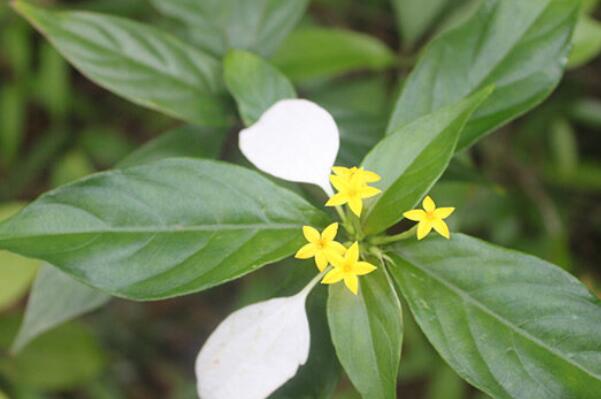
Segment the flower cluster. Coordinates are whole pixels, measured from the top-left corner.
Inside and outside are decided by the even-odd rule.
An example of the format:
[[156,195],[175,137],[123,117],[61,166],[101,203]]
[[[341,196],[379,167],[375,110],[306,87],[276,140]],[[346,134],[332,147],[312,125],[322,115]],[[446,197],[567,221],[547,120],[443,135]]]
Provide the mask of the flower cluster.
[[[353,294],[357,294],[359,285],[358,276],[365,275],[378,268],[370,263],[360,260],[360,244],[356,241],[348,248],[335,240],[338,230],[338,223],[332,223],[321,232],[310,226],[303,226],[303,233],[308,242],[297,251],[295,257],[299,259],[307,259],[314,258],[317,267],[321,273],[331,264],[332,269],[327,272],[322,280],[322,284],[331,284],[344,281],[345,285]],[[356,167],[349,168],[337,166],[332,168],[334,174],[330,176],[330,182],[338,192],[330,197],[325,206],[338,206],[346,204],[354,215],[360,217],[363,207],[363,200],[377,195],[382,191],[368,184],[378,182],[381,178],[378,174]],[[450,239],[450,233],[447,225],[444,221],[455,209],[451,207],[437,208],[431,197],[426,196],[422,203],[423,209],[416,209],[405,212],[403,216],[410,220],[417,221],[417,237],[420,241],[433,229],[446,238]]]

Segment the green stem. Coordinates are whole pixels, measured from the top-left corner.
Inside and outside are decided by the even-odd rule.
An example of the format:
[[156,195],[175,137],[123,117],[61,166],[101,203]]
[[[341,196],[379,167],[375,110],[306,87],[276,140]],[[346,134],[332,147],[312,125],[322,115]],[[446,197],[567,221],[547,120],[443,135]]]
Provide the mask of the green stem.
[[317,275],[300,291],[298,295],[303,295],[307,296],[309,293],[317,284],[327,272],[331,270],[331,266],[328,266],[321,272]]
[[416,235],[417,225],[410,229],[396,235],[390,236],[383,236],[375,237],[369,241],[373,245],[383,245],[399,241],[408,239]]

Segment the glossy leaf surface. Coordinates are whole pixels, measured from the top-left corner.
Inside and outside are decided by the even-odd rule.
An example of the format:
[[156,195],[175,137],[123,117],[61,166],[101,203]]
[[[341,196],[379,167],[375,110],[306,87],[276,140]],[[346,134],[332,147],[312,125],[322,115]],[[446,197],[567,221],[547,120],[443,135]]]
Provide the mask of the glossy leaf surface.
[[579,0],[484,0],[479,10],[464,23],[442,34],[432,41],[422,54],[416,66],[405,82],[387,129],[391,133],[414,120],[491,84],[496,86],[495,92],[470,120],[459,142],[458,149],[465,148],[486,133],[524,113],[545,99],[559,82],[566,62],[571,40],[571,34],[578,16]]
[[353,384],[363,397],[373,399],[387,398],[392,399],[396,398],[396,382],[401,352],[402,334],[402,323],[401,306],[391,281],[381,264],[377,270],[360,278],[360,292],[355,296],[341,283],[330,285],[327,312],[332,338],[339,360]]
[[514,251],[503,249],[465,235],[455,234],[450,241],[439,238],[429,238],[421,242],[411,240],[391,248],[394,266],[390,269],[419,325],[444,359],[466,380],[495,398],[572,398],[593,399],[598,397],[601,388],[601,303],[576,279],[561,269],[540,259]]
[[265,111],[278,101],[283,99],[296,98],[296,91],[288,79],[280,72],[266,61],[249,52],[238,50],[229,52],[224,61],[224,79],[229,90],[236,100],[240,114],[246,126],[250,125],[258,120]]
[[45,194],[14,217],[0,226],[0,247],[45,260],[88,284],[120,296],[142,300],[155,299],[181,295],[202,290],[239,277],[264,265],[292,254],[304,241],[301,231],[301,225],[324,226],[327,222],[325,215],[291,192],[279,187],[252,171],[215,161],[184,159],[167,159],[145,165],[97,174]]
[[153,27],[121,18],[85,12],[51,12],[18,0],[13,7],[33,24],[57,49],[67,59],[86,76],[103,87],[135,103],[193,123],[213,125],[224,125],[227,113],[221,95],[223,91],[220,65],[217,59]]
[[430,189],[445,170],[454,152],[460,134],[470,116],[475,110],[492,92],[491,86],[456,104],[439,110],[423,117],[381,140],[366,156],[363,163],[364,168],[382,175],[382,180],[374,184],[384,192],[369,202],[364,224],[366,233],[377,233],[392,225],[402,218],[404,212],[411,209]]

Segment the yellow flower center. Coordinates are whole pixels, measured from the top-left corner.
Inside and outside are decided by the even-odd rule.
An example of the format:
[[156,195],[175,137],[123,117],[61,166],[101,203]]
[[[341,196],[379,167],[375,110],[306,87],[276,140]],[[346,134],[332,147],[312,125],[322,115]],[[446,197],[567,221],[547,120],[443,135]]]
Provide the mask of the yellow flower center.
[[342,268],[343,272],[348,273],[352,272],[352,264],[349,262],[345,262],[344,264],[343,262]]
[[435,220],[436,218],[435,213],[434,215],[434,211],[429,211],[431,212],[426,212],[426,218],[431,221]]

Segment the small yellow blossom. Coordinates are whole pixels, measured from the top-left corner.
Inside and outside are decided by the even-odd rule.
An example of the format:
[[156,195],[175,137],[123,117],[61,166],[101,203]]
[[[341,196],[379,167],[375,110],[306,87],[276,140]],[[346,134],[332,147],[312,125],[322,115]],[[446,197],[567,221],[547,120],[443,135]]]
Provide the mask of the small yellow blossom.
[[450,238],[450,234],[448,226],[443,220],[452,214],[456,208],[452,207],[447,207],[437,208],[435,203],[430,196],[426,196],[422,202],[423,210],[419,209],[416,209],[408,211],[403,214],[404,217],[410,220],[419,222],[417,229],[417,236],[418,240],[423,239],[432,229],[432,228],[444,237],[448,239]]
[[325,205],[328,206],[337,206],[347,204],[351,210],[355,215],[360,216],[363,206],[363,199],[369,198],[379,194],[381,190],[367,185],[368,182],[377,181],[380,177],[375,173],[356,168],[352,169],[335,167],[333,172],[338,173],[330,176],[330,181],[334,187],[338,190],[338,193],[332,196]]
[[322,280],[322,284],[332,284],[343,280],[347,288],[355,295],[358,293],[358,276],[367,274],[377,269],[375,266],[367,262],[359,261],[359,246],[356,241],[346,252],[344,256],[334,255],[330,261],[334,267],[333,269],[326,274]]
[[295,255],[296,258],[301,259],[307,259],[315,256],[315,264],[321,272],[325,269],[333,255],[341,256],[346,252],[346,248],[338,242],[333,241],[337,234],[338,227],[338,223],[333,223],[325,228],[321,234],[315,228],[308,226],[303,226],[303,234],[309,243],[300,248]]
[[361,166],[360,168],[354,167],[349,168],[338,166],[331,168],[335,175],[345,178],[349,179],[354,176],[358,176],[365,183],[372,183],[381,180],[381,177],[377,174],[373,172],[365,170]]

